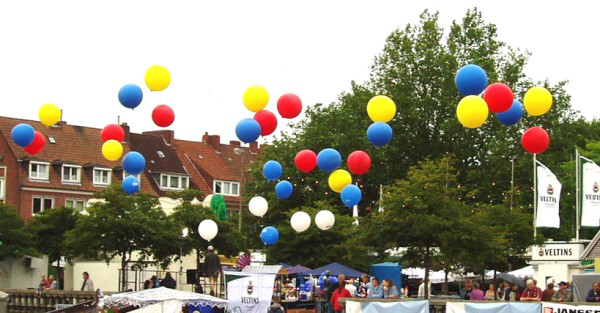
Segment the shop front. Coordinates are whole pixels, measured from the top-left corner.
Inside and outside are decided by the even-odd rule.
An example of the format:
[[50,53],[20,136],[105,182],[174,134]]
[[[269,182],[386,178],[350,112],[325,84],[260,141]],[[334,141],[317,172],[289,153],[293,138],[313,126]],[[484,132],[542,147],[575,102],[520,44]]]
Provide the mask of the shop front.
[[535,274],[533,278],[538,281],[538,287],[543,288],[549,283],[553,283],[557,284],[562,281],[572,281],[572,276],[582,272],[581,266],[581,262],[584,250],[584,244],[580,242],[555,242],[551,241],[540,245],[531,247],[531,261],[528,263],[533,266],[535,270]]

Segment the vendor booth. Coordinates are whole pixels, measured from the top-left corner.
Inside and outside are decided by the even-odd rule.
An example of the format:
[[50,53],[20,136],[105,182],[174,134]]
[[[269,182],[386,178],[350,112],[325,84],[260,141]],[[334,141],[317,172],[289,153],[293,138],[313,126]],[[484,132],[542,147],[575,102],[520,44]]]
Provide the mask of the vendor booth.
[[365,274],[365,273],[356,270],[342,264],[336,263],[332,263],[327,265],[317,268],[304,274],[307,274],[317,276],[321,275],[322,273],[329,272],[330,275],[337,276],[343,274],[349,278],[356,278],[361,276]]
[[371,267],[371,274],[379,280],[381,281],[386,280],[392,280],[398,288],[403,288],[402,275],[402,267],[398,263],[392,262],[383,262],[385,263],[373,264]]
[[223,312],[228,304],[227,300],[207,295],[196,293],[176,290],[164,287],[148,289],[142,291],[121,293],[105,297],[102,300],[104,307],[109,308],[119,307],[120,308],[127,308],[128,311],[134,307],[140,308],[134,311],[141,313],[144,312],[151,312],[172,313],[183,312],[183,307],[188,307],[189,312],[196,310],[203,313],[210,313]]

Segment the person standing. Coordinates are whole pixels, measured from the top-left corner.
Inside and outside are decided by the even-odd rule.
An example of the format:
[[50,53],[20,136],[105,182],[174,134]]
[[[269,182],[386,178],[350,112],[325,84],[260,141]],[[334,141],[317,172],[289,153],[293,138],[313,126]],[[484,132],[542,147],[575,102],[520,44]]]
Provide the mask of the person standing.
[[385,298],[387,299],[400,298],[400,293],[398,289],[394,284],[395,283],[391,280],[388,279],[383,281],[384,297]]
[[[425,281],[426,280],[422,281],[418,288],[418,297],[423,298],[425,297]],[[430,281],[427,281],[428,289],[428,296],[431,296],[432,292],[431,285]]]
[[371,287],[368,289],[368,293],[367,297],[370,298],[383,298],[384,294],[383,291],[383,287],[379,284],[379,280],[375,277],[373,277],[371,283]]
[[81,287],[81,291],[95,291],[93,281],[92,281],[88,272],[83,272],[83,283]]
[[359,284],[358,291],[358,296],[364,298],[366,298],[368,295],[368,291],[371,285],[370,280],[368,275],[364,274],[361,277]]
[[543,291],[542,297],[542,301],[552,301],[552,299],[555,293],[554,287],[554,283],[550,283],[546,286],[548,287]]
[[346,282],[345,281],[345,277],[341,277],[344,275],[339,275],[341,276],[339,277],[344,279],[339,279],[338,283],[338,287],[333,291],[331,299],[331,303],[333,308],[334,313],[340,313],[344,312],[344,306],[340,300],[342,298],[352,298],[352,296],[348,290],[345,287]]
[[520,301],[541,301],[543,292],[540,288],[536,286],[536,281],[531,279],[527,280],[527,287],[522,293],[520,297]]
[[345,286],[345,287],[350,293],[353,297],[357,296],[357,286],[356,288],[355,283],[354,279],[350,279],[348,283]]
[[483,291],[480,288],[480,286],[478,282],[474,282],[472,285],[472,289],[469,296],[470,296],[470,299],[468,300],[479,300],[477,301],[485,300],[485,296]]
[[218,280],[219,276],[222,272],[221,262],[219,257],[214,251],[214,246],[208,246],[206,255],[205,260],[205,274],[209,277],[211,290],[211,294],[214,296],[218,296]]
[[586,302],[600,302],[600,283],[597,282],[592,285],[592,289],[588,292],[588,294],[586,298]]
[[555,292],[554,296],[552,297],[552,301],[559,302],[572,302],[573,300],[573,295],[567,283],[563,281],[559,283],[559,290]]
[[489,284],[489,286],[487,290],[486,289],[485,298],[487,300],[496,300],[496,288],[495,284],[491,283],[493,284]]
[[48,285],[49,285],[47,289],[50,290],[57,290],[58,288],[58,281],[56,280],[55,279],[53,275],[49,275],[51,276],[48,276]]
[[470,300],[470,294],[473,288],[473,281],[469,279],[468,278],[465,282],[465,286],[463,295],[462,296],[463,299],[466,300]]
[[165,277],[160,283],[161,286],[172,289],[176,289],[176,282],[172,277],[169,271],[165,275]]

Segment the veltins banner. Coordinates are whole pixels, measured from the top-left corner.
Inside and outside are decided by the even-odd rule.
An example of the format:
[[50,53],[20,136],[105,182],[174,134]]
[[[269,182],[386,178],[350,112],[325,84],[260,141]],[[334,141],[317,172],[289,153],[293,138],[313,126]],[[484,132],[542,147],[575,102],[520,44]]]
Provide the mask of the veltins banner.
[[558,303],[546,302],[542,302],[542,313],[600,313],[600,306],[582,305],[571,305]]
[[581,209],[582,209],[581,226],[597,227],[600,226],[600,166],[590,162],[585,162],[582,167],[582,188],[581,192],[582,196]]
[[228,280],[227,287],[227,297],[229,301],[229,310],[234,313],[267,313],[272,301],[273,290],[275,278],[275,274],[240,273],[227,272],[226,275]]
[[536,227],[540,227],[559,228],[560,224],[559,209],[560,197],[562,186],[554,174],[549,169],[544,166],[538,165],[537,168],[537,204]]

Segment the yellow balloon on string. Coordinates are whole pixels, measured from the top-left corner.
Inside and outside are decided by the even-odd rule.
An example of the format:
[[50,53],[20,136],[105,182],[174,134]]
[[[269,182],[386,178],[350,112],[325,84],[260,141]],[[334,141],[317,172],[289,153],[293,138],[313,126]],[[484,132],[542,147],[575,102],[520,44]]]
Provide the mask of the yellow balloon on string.
[[102,149],[102,153],[105,158],[110,161],[116,161],[120,159],[123,153],[123,147],[121,143],[116,140],[112,139],[111,139],[103,143]]
[[42,105],[39,111],[39,118],[42,123],[43,124],[47,126],[52,126],[59,122],[61,120],[62,116],[62,112],[60,108],[56,105],[54,104],[45,104],[43,105]]
[[378,95],[370,99],[367,105],[367,112],[372,121],[377,122],[388,122],[392,120],[395,116],[397,110],[396,105],[392,99],[386,96],[382,95]]
[[159,65],[154,65],[149,67],[146,73],[145,77],[145,81],[148,88],[152,91],[161,91],[165,89],[170,85],[171,79],[171,75],[169,71],[166,67]]
[[456,114],[459,121],[464,127],[469,128],[477,128],[484,124],[487,119],[489,114],[489,110],[487,104],[483,98],[479,96],[471,95],[463,98],[458,104]]
[[531,87],[526,93],[523,100],[524,106],[529,115],[533,116],[537,116],[542,115],[548,112],[551,108],[553,103],[553,99],[551,94],[546,88],[540,87]]
[[329,177],[328,180],[329,187],[334,191],[338,193],[341,193],[344,188],[348,185],[352,183],[352,178],[351,174],[347,171],[342,169],[339,169],[332,172]]
[[265,88],[261,86],[255,85],[247,88],[243,95],[243,102],[247,109],[253,112],[257,112],[263,110],[267,105],[269,101],[269,93]]

